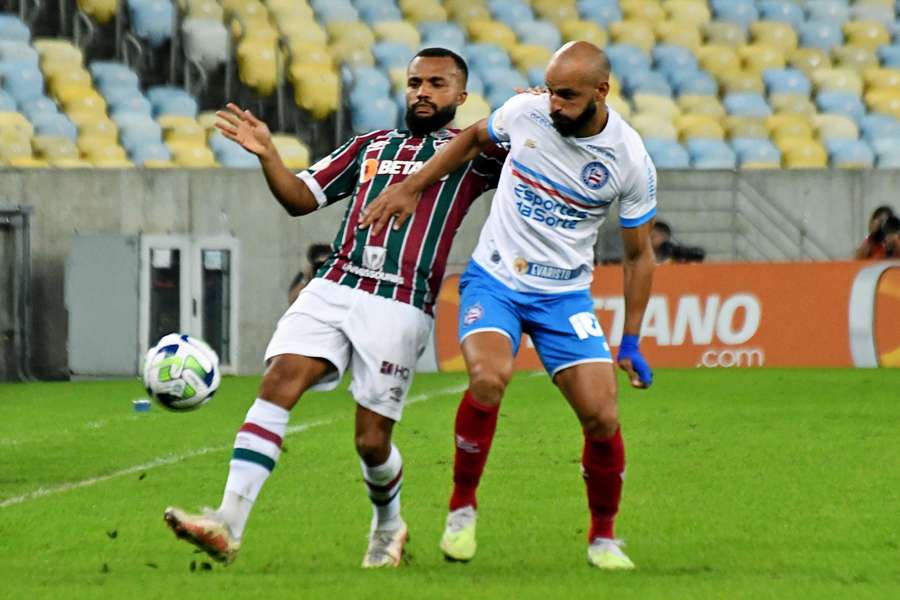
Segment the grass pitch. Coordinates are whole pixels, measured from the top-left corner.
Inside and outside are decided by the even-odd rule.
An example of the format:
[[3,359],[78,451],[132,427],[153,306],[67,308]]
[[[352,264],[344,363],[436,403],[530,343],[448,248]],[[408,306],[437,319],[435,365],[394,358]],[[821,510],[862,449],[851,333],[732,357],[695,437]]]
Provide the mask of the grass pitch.
[[283,456],[255,506],[239,558],[231,567],[206,567],[207,559],[163,527],[162,510],[170,503],[191,509],[219,503],[233,436],[255,394],[257,378],[229,378],[211,404],[194,413],[172,414],[154,406],[150,413],[132,413],[131,400],[143,395],[137,381],[0,385],[0,597],[19,598],[366,598],[747,598],[900,597],[900,371],[753,370],[749,371],[660,371],[651,392],[622,389],[621,408],[628,467],[618,530],[639,570],[631,573],[601,573],[586,566],[586,498],[579,472],[581,438],[575,417],[546,376],[517,375],[508,391],[480,495],[478,556],[467,565],[445,563],[437,548],[450,488],[453,420],[464,375],[418,375],[396,442],[405,458],[404,515],[411,529],[408,564],[395,571],[365,572],[359,568],[371,513],[353,448],[352,403],[346,391],[306,396],[294,413]]

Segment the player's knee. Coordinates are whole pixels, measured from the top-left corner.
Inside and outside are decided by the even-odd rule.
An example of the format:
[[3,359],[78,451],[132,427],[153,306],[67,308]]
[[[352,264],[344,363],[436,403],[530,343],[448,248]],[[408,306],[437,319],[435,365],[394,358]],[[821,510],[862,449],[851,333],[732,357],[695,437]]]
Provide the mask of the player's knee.
[[619,426],[618,411],[615,404],[602,407],[582,418],[582,426],[585,436],[590,438],[601,439],[609,438],[614,435]]
[[512,367],[503,367],[489,366],[477,363],[470,368],[470,391],[477,400],[484,404],[495,404],[499,403],[512,376]]
[[269,366],[265,373],[259,389],[259,397],[290,410],[295,405],[302,391],[302,379],[296,368],[287,361],[280,360],[277,356]]
[[376,429],[372,429],[363,432],[357,433],[355,439],[356,450],[361,459],[369,466],[377,466],[386,462],[390,453],[390,437],[380,430]]

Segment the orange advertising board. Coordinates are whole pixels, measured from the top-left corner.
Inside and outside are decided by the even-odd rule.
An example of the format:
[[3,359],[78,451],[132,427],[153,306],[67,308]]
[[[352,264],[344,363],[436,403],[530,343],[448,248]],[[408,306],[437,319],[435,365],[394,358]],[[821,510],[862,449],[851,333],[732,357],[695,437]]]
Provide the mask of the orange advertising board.
[[[643,322],[641,349],[653,367],[853,367],[900,366],[900,261],[875,263],[845,262],[666,264],[655,270],[653,289]],[[612,348],[620,344],[625,314],[621,267],[617,266],[596,267],[591,290],[597,317]],[[457,316],[459,308],[458,275],[446,278],[439,297],[435,327],[436,352],[439,368],[444,371],[465,370],[457,339]],[[542,368],[536,352],[526,336],[516,359],[516,368],[526,370]]]

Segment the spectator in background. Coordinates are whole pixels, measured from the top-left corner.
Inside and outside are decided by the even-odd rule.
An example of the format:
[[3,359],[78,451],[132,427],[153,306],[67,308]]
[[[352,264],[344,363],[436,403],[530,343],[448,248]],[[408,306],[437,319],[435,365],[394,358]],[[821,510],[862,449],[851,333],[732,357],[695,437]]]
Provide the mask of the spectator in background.
[[673,241],[671,228],[665,221],[656,220],[650,233],[650,241],[658,264],[669,262],[683,263],[692,262],[702,262],[705,257],[705,250],[699,247],[685,246]]
[[880,206],[873,211],[870,218],[869,225],[869,233],[857,249],[855,254],[855,258],[860,260],[871,259],[881,259],[888,256],[888,248],[885,238],[884,224],[895,215],[891,207],[887,206]]
[[325,262],[331,254],[331,246],[327,244],[319,243],[308,246],[307,255],[308,267],[300,270],[291,283],[288,294],[289,304],[293,304],[302,289],[310,281],[317,271]]
[[884,235],[884,242],[886,249],[886,257],[900,259],[900,219],[896,216],[891,216],[886,220],[882,226],[882,231]]

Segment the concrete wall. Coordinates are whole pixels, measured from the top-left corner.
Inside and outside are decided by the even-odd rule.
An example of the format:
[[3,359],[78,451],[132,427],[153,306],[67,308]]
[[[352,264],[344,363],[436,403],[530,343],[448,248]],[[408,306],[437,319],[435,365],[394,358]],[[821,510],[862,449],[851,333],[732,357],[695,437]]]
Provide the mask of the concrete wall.
[[[190,233],[208,235],[232,235],[240,239],[240,373],[259,372],[263,351],[276,321],[286,306],[286,289],[293,276],[305,264],[304,252],[309,243],[330,241],[342,217],[345,204],[338,204],[301,219],[290,219],[271,197],[261,174],[254,170],[216,170],[182,171],[128,170],[0,170],[0,202],[32,206],[33,289],[32,370],[40,377],[61,378],[68,375],[66,338],[67,316],[63,300],[64,261],[75,234],[101,232],[132,234]],[[827,257],[848,257],[865,232],[868,215],[876,205],[887,203],[899,208],[900,171],[709,172],[661,172],[659,181],[660,217],[669,220],[681,242],[706,246],[711,259],[798,259],[821,251],[804,250],[796,231],[805,228],[816,235]],[[468,259],[490,205],[486,200],[477,202],[458,235],[449,262],[460,266]],[[603,227],[604,236],[613,247],[618,234],[613,223]]]

